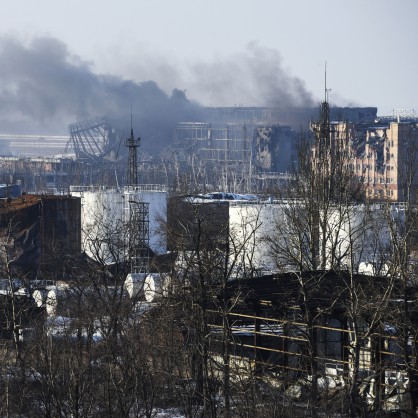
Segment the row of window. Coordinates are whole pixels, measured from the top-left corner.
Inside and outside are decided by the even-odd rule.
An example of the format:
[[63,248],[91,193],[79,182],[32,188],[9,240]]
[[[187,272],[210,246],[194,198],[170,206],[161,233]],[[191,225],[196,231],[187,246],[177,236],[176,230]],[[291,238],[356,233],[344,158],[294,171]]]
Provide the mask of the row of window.
[[[394,158],[394,153],[392,153],[386,152],[386,160],[390,160],[390,158]],[[366,157],[368,159],[372,159],[373,157],[376,158],[376,154],[373,155],[372,152],[369,152]]]
[[384,184],[394,184],[395,182],[394,178],[390,177],[386,177],[386,179],[382,178],[383,177],[377,178],[362,176],[360,176],[359,178],[360,182],[366,183],[379,184],[377,183]]
[[[357,164],[356,166],[356,170],[358,171],[363,170],[361,171],[372,170],[374,169],[374,166],[371,164],[366,164],[360,165],[362,164]],[[385,167],[387,171],[394,170],[394,166],[389,166],[389,165]],[[354,165],[353,164],[349,164],[350,169],[354,169]]]
[[375,197],[383,197],[383,195],[387,196],[385,197],[394,196],[394,191],[392,190],[384,190],[386,191],[380,190],[375,190],[369,189],[368,192],[369,196],[371,196],[374,194]]

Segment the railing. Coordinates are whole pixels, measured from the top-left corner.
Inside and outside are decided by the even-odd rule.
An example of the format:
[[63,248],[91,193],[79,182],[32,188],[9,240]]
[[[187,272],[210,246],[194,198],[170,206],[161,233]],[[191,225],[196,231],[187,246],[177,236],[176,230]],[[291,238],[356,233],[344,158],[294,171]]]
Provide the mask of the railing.
[[[128,186],[124,186],[122,190],[125,192],[143,192],[147,191],[158,192],[167,192],[167,186],[159,184],[140,184],[142,185]],[[102,191],[121,190],[120,188],[104,186],[93,186],[70,186],[70,192],[89,192]]]
[[124,186],[124,188],[123,188],[125,192],[140,192],[144,191],[163,192],[167,192],[167,186],[159,184],[140,184],[142,185],[128,186]]

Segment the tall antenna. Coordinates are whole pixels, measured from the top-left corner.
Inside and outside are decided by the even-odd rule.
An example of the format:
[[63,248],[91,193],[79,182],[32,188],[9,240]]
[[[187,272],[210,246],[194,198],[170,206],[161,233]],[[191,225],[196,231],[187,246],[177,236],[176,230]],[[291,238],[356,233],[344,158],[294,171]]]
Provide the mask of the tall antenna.
[[330,148],[330,112],[328,98],[328,94],[331,90],[327,88],[327,63],[325,60],[324,83],[324,88],[325,100],[321,104],[320,119],[316,129],[317,153],[320,161],[324,160]]
[[129,186],[134,186],[138,185],[138,176],[137,153],[137,149],[140,145],[140,138],[135,139],[133,131],[132,114],[132,104],[131,106],[131,133],[130,137],[125,140],[125,145],[128,149],[128,161],[127,184]]
[[333,90],[327,88],[327,63],[325,60],[325,75],[324,73],[325,79],[324,86],[325,92],[324,90],[325,95],[325,99],[324,102],[329,102],[329,93]]

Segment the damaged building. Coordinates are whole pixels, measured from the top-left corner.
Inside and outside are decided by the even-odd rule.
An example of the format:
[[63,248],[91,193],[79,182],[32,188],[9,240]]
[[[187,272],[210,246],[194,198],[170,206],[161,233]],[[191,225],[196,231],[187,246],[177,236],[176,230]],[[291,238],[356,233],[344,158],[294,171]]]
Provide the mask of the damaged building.
[[284,173],[291,171],[293,162],[297,159],[296,151],[297,137],[297,133],[288,126],[275,125],[269,126],[256,127],[254,131],[255,163],[257,168],[270,172]]
[[10,198],[0,199],[0,275],[4,278],[12,277],[23,280],[46,279],[50,278],[59,279],[65,274],[65,258],[79,258],[81,249],[80,199],[69,196],[56,196],[23,194],[19,197],[14,199]]
[[387,199],[397,201],[404,201],[408,200],[417,201],[418,183],[416,172],[416,167],[418,163],[418,121],[392,121],[383,126],[372,126],[368,128],[365,134],[357,144],[355,150],[356,154],[353,161],[353,167],[356,175],[365,186],[369,197],[377,199]]
[[[239,193],[275,194],[295,166],[300,128],[308,130],[309,121],[318,120],[318,108],[300,108],[281,109],[262,107],[245,107],[211,108],[203,108],[199,121],[180,121],[173,125],[172,138],[166,137],[167,145],[159,157],[153,154],[152,145],[145,137],[137,168],[144,183],[164,185],[170,190],[182,193],[206,192],[218,189]],[[69,194],[70,185],[88,186],[109,186],[117,188],[125,184],[126,176],[124,164],[126,153],[121,145],[121,134],[114,129],[106,118],[97,119],[70,125],[70,140],[66,137],[49,138],[27,137],[11,138],[3,136],[11,151],[20,154],[27,152],[29,156],[4,156],[0,158],[0,182],[8,186],[20,182],[23,190],[32,193]],[[377,117],[377,108],[329,108],[331,142],[343,141],[350,155],[350,167],[355,175],[365,187],[368,199],[403,201],[410,197],[415,201],[417,192],[417,178],[408,179],[408,169],[417,165],[417,117]],[[31,152],[32,142],[37,154],[60,150],[73,151],[75,155],[35,157],[35,151]],[[24,141],[32,141],[27,147],[23,146]]]
[[[353,174],[364,187],[366,195],[371,200],[409,201],[416,202],[418,197],[418,177],[416,171],[416,167],[418,163],[418,121],[398,118],[397,120],[378,120],[372,123],[356,123],[345,121],[330,122],[329,144],[331,155],[336,158],[336,152],[344,152],[345,160]],[[311,125],[312,131],[319,132],[319,122]]]
[[[281,176],[293,171],[297,157],[297,148],[300,136],[300,130],[307,130],[310,121],[317,119],[319,109],[309,108],[296,108],[286,109],[247,107],[236,107],[232,108],[204,108],[201,122],[179,122],[174,130],[171,159],[175,161],[178,173],[183,173],[187,178],[188,183],[201,190],[219,188],[240,193],[261,193],[277,190],[281,181]],[[332,108],[330,114],[334,120],[349,120],[354,123],[372,124],[377,116],[377,108]]]
[[[158,134],[159,142],[164,141],[164,147],[156,149],[156,142],[143,138],[138,166],[143,182],[151,184],[162,184],[177,192],[208,191],[220,189],[241,193],[258,193],[275,190],[281,173],[290,172],[295,160],[295,149],[300,129],[307,129],[309,121],[317,119],[318,108],[236,107],[203,107],[199,113],[199,118],[191,121],[183,120],[173,121],[171,129]],[[0,137],[7,146],[6,156],[1,159],[1,183],[13,183],[20,179],[23,190],[40,193],[68,193],[70,185],[89,186],[93,185],[118,187],[126,184],[124,162],[127,156],[121,141],[123,135],[105,116],[70,124],[68,137],[50,137],[7,135]],[[370,123],[376,119],[377,108],[331,108],[331,116],[338,120],[348,120],[358,123]]]

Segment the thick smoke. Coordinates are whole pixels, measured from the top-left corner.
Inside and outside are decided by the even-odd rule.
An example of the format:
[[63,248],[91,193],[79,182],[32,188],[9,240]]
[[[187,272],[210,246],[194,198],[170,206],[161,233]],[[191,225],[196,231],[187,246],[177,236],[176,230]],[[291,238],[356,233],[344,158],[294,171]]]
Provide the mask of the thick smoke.
[[[37,38],[26,44],[12,37],[1,37],[0,44],[0,133],[67,134],[67,125],[71,123],[105,115],[111,119],[115,127],[129,133],[131,106],[133,110],[134,132],[156,145],[161,145],[171,134],[176,122],[201,120],[201,106],[188,99],[183,91],[175,89],[169,94],[162,90],[155,81],[138,82],[120,77],[94,73],[92,64],[72,54],[64,43],[56,39],[48,37]],[[207,105],[218,106],[309,106],[313,105],[311,94],[306,90],[302,81],[288,75],[282,66],[281,58],[278,51],[263,49],[252,43],[245,52],[215,62],[194,64],[182,84],[187,86],[189,94]]]
[[0,132],[17,133],[67,133],[67,124],[103,115],[108,116],[118,129],[123,128],[129,135],[131,106],[134,114],[133,120],[136,133],[151,136],[171,128],[177,120],[197,120],[200,107],[188,100],[183,92],[175,89],[169,96],[153,81],[136,82],[113,76],[95,74],[88,63],[71,54],[65,44],[53,38],[36,38],[28,46],[12,38],[8,37],[0,39],[0,114]]
[[311,93],[307,90],[303,81],[296,77],[291,77],[283,66],[279,51],[260,47],[257,43],[250,43],[244,52],[239,53],[210,62],[200,63],[193,66],[191,73],[192,81],[188,91],[192,96],[196,96],[202,102],[216,106],[256,106],[279,107],[311,107],[316,105]]

